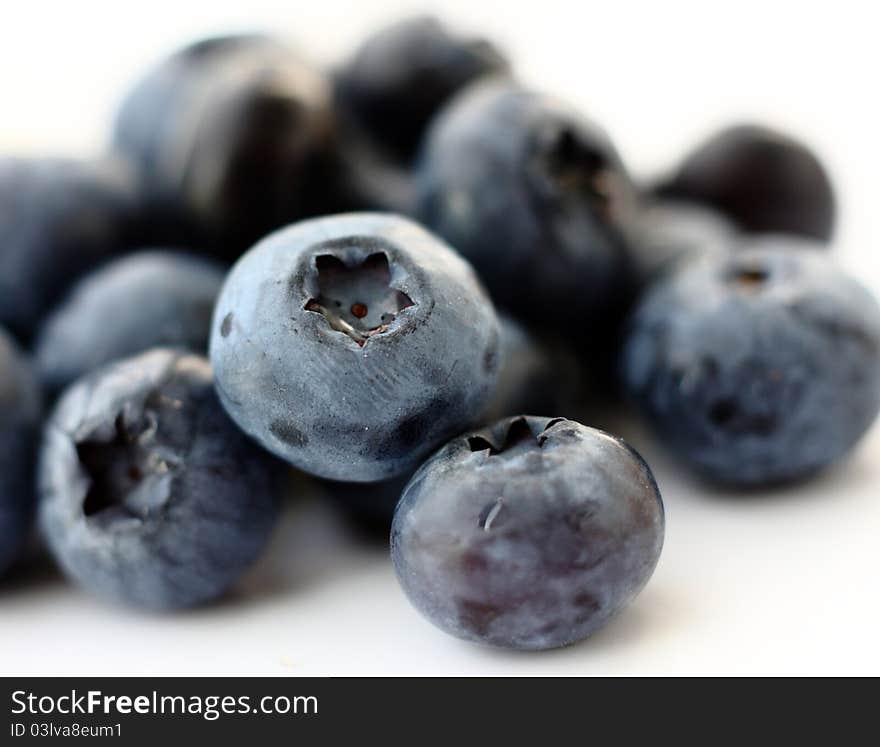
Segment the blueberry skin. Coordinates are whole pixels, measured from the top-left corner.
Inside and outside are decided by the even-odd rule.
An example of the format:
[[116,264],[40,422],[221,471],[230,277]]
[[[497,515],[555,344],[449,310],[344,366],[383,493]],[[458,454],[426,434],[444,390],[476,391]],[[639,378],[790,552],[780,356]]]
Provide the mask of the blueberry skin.
[[129,174],[115,162],[91,163],[65,159],[0,158],[0,322],[23,341],[30,338],[43,314],[55,304],[73,280],[123,248],[130,227],[133,205],[133,195]]
[[630,395],[653,424],[660,437],[706,478],[734,486],[762,486],[804,477],[836,461],[852,448],[875,418],[880,407],[880,307],[868,291],[838,269],[824,254],[802,242],[770,237],[727,256],[692,264],[657,284],[642,301],[634,315],[623,354],[622,373]]
[[790,233],[828,242],[833,233],[836,214],[836,199],[828,173],[813,152],[792,137],[762,126],[742,125],[725,129],[713,135],[686,157],[676,173],[658,187],[658,191],[665,196],[705,203],[724,213],[744,230],[755,233]]
[[156,220],[179,225],[180,236],[225,258],[234,258],[263,235],[309,212],[311,185],[327,152],[331,149],[333,127],[330,82],[277,39],[257,34],[211,38],[189,45],[163,61],[132,89],[120,107],[112,138],[112,149],[133,164],[144,200]]
[[455,98],[434,121],[424,145],[416,177],[416,215],[425,225],[443,237],[474,265],[498,306],[526,323],[563,328],[570,337],[590,337],[590,323],[604,318],[619,300],[630,275],[623,233],[635,206],[635,190],[612,144],[601,130],[558,101],[507,83],[488,82],[471,87]]
[[570,420],[519,416],[451,441],[420,468],[404,491],[393,520],[390,551],[399,582],[412,604],[430,621],[449,634],[468,640],[514,649],[539,650],[568,645],[589,636],[634,598],[651,577],[663,545],[664,515],[660,494],[648,465],[622,440]]
[[699,259],[705,256],[719,257],[730,251],[740,240],[737,230],[722,214],[710,208],[696,204],[675,200],[654,199],[644,204],[633,224],[635,229],[630,245],[632,250],[638,287],[642,289],[663,275],[676,270],[681,264]]
[[216,597],[230,587],[263,549],[278,514],[277,464],[239,432],[226,416],[214,394],[210,366],[203,357],[158,348],[103,368],[70,386],[57,405],[45,429],[39,467],[40,524],[50,550],[68,576],[94,594],[138,607],[165,609],[188,607]]
[[0,327],[0,577],[6,571],[18,554],[27,537],[32,521],[34,509],[33,463],[41,411],[40,393],[30,366],[9,334]]
[[499,333],[495,312],[469,265],[438,239],[413,222],[392,214],[360,213],[304,221],[267,237],[239,260],[228,277],[216,306],[210,350],[220,399],[235,422],[265,448],[305,471],[329,479],[359,482],[385,480],[414,468],[430,451],[477,419],[497,377]]
[[165,250],[144,250],[112,262],[82,279],[65,300],[45,321],[36,342],[35,355],[42,380],[49,390],[57,392],[87,373],[107,363],[156,347],[173,347],[203,354],[207,352],[214,304],[223,282],[226,270],[221,264],[181,252]]
[[344,119],[358,128],[393,157],[405,162],[411,160],[431,119],[454,93],[481,77],[492,75],[507,75],[509,64],[500,51],[484,39],[459,37],[434,17],[418,16],[400,21],[370,36],[335,77],[335,99]]

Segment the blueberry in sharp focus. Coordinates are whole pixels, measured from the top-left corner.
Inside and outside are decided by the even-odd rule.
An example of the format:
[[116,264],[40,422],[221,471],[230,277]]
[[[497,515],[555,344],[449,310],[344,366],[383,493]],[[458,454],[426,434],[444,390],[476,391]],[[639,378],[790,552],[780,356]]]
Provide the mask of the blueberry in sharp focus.
[[125,243],[133,206],[131,186],[126,170],[111,162],[96,164],[66,159],[0,157],[0,322],[21,339],[29,339],[42,316],[59,298],[75,278],[117,252]]
[[612,144],[600,129],[558,101],[511,84],[494,82],[473,86],[452,101],[436,119],[426,139],[416,177],[416,213],[426,225],[444,238],[474,265],[498,305],[526,323],[549,325],[573,338],[590,338],[595,332],[590,323],[601,320],[619,303],[628,278],[628,263],[623,235],[635,202],[635,191]]
[[40,417],[40,395],[35,383],[36,379],[29,365],[9,334],[0,327],[0,577],[5,572],[24,543],[31,525],[34,508],[33,462]]
[[242,257],[228,276],[216,306],[211,343],[211,354],[219,396],[235,422],[266,448],[304,471],[330,479],[364,482],[386,479],[407,472],[438,445],[476,420],[495,383],[498,366],[498,323],[493,309],[470,266],[441,241],[411,221],[394,215],[365,213],[333,216],[301,222],[267,237]]
[[225,275],[225,268],[220,264],[181,252],[165,250],[145,250],[114,261],[82,279],[65,300],[45,321],[36,342],[35,353],[42,380],[49,389],[56,392],[92,370],[102,365],[154,347],[174,347],[204,354],[207,350],[214,304]]
[[307,212],[313,178],[333,142],[330,82],[281,42],[268,36],[254,34],[214,38],[197,42],[173,54],[149,73],[128,95],[121,105],[113,135],[113,149],[134,164],[144,199],[156,215],[181,224],[199,245],[233,258],[261,236]]
[[696,260],[706,256],[720,256],[731,250],[732,246],[739,242],[737,230],[722,214],[708,207],[682,201],[661,199],[650,201],[639,210],[633,222],[634,229],[630,242],[637,287],[643,288],[666,273],[673,271],[682,263]]
[[488,428],[454,439],[420,468],[404,491],[393,520],[391,552],[399,582],[412,604],[430,621],[448,633],[472,641],[516,649],[546,649],[567,645],[589,636],[636,596],[651,576],[660,555],[664,531],[663,506],[655,480],[643,459],[620,439],[570,420],[519,416],[503,420]]
[[708,139],[688,156],[670,178],[657,188],[665,196],[705,203],[721,211],[746,231],[758,233],[791,233],[826,241],[830,239],[835,224],[836,204],[834,190],[826,170],[813,152],[792,137],[765,127],[749,125],[726,128]]
[[500,52],[485,39],[459,37],[434,17],[420,16],[407,19],[385,28],[368,38],[336,75],[336,101],[343,118],[349,124],[359,129],[394,157],[406,162],[413,157],[431,118],[453,94],[471,82],[487,75],[502,75],[508,73],[508,63]]
[[278,515],[277,463],[248,440],[227,417],[215,396],[209,363],[200,356],[160,348],[107,366],[73,384],[63,395],[46,426],[39,464],[40,524],[50,549],[65,572],[83,587],[100,596],[142,607],[164,609],[187,607],[216,597],[230,587],[262,550]]
[[761,486],[806,476],[839,459],[852,448],[874,420],[880,408],[880,308],[870,293],[853,279],[842,273],[824,253],[783,237],[769,237],[728,255],[694,263],[656,284],[638,306],[632,320],[622,360],[622,370],[628,392],[666,442],[705,477],[730,485]]

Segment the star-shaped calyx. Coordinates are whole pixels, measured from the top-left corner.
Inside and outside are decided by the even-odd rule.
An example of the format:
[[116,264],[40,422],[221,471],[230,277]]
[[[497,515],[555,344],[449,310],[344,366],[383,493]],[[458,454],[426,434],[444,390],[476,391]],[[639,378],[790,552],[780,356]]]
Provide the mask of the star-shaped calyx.
[[540,432],[535,432],[527,417],[522,416],[486,429],[468,437],[467,442],[471,452],[487,452],[490,457],[505,453],[527,450],[536,446],[542,448],[547,438],[547,431],[557,424],[564,422],[565,418],[556,418],[549,420]]
[[403,292],[391,286],[391,272],[386,254],[379,252],[368,255],[359,265],[349,266],[334,255],[318,255],[315,259],[318,284],[318,296],[309,299],[305,306],[305,310],[323,315],[332,329],[347,335],[362,347],[368,339],[387,330],[400,311],[414,305],[413,301]]

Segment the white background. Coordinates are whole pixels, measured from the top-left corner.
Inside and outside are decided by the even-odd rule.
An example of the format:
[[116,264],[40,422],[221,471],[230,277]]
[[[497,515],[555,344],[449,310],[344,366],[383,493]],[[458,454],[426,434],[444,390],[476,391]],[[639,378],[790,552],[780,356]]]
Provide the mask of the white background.
[[[273,674],[277,675],[436,674],[880,674],[880,560],[880,429],[875,428],[847,462],[810,483],[770,494],[745,497],[713,492],[687,477],[632,424],[611,424],[639,447],[656,471],[667,507],[667,543],[654,579],[634,604],[593,639],[563,651],[524,655],[488,650],[447,638],[411,610],[395,583],[384,548],[359,542],[323,503],[308,500],[289,510],[268,554],[229,598],[211,607],[174,616],[152,616],[107,606],[70,587],[50,572],[35,571],[0,585],[0,674]],[[460,26],[485,33],[506,46],[523,80],[574,101],[609,130],[635,174],[654,175],[715,126],[745,119],[768,122],[797,134],[815,146],[832,170],[843,203],[837,250],[841,262],[875,290],[880,290],[880,124],[877,75],[880,67],[874,12],[866,2],[805,3],[740,0],[736,3],[678,2],[448,2],[426,3],[324,0],[173,2],[29,2],[4,5],[0,41],[0,150],[87,154],[101,149],[116,102],[143,67],[193,36],[240,29],[268,29],[287,35],[321,62],[332,63],[375,25],[414,9],[431,8]]]

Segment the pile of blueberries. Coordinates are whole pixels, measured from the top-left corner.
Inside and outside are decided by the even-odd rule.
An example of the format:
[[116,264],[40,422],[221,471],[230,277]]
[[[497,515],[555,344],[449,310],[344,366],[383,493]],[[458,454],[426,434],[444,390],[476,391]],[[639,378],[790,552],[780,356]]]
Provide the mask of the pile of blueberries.
[[252,34],[200,40],[164,60],[131,90],[117,115],[107,156],[94,161],[7,157],[0,159],[0,335],[0,574],[10,568],[36,522],[48,550],[67,575],[88,591],[145,608],[174,610],[223,595],[266,546],[284,497],[304,481],[360,518],[391,530],[391,555],[401,586],[416,608],[441,629],[465,639],[520,649],[552,648],[586,638],[629,602],[647,582],[659,558],[665,529],[662,499],[648,465],[622,439],[582,424],[598,404],[630,402],[667,446],[704,479],[741,490],[802,480],[846,455],[880,410],[880,308],[868,291],[837,268],[829,250],[836,205],[827,171],[802,143],[759,125],[726,128],[686,156],[662,183],[636,185],[604,130],[565,103],[520,85],[501,51],[487,41],[462,37],[432,18],[413,18],[381,30],[333,72],[318,70],[276,37]]

